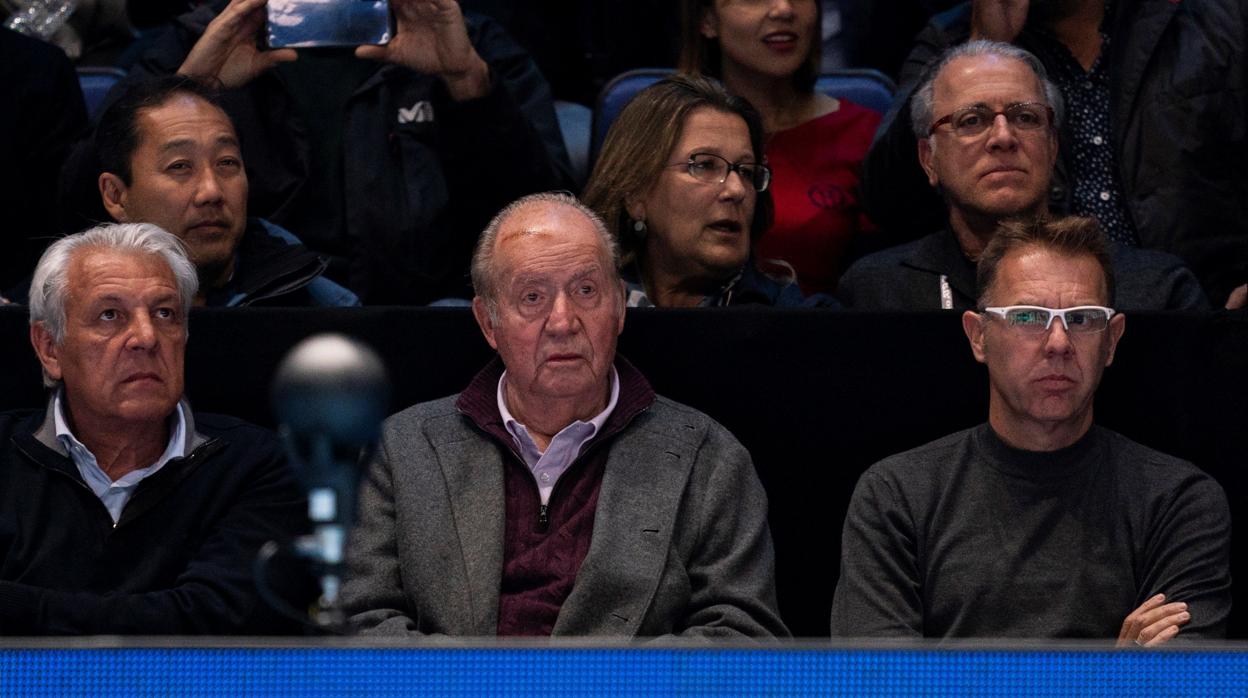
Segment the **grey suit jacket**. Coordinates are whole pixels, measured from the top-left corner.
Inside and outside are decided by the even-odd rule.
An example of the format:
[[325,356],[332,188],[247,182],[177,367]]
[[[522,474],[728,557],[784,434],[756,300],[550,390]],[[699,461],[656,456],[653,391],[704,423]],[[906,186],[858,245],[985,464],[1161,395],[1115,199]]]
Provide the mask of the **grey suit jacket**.
[[[746,450],[721,426],[698,411],[660,397],[611,441],[601,487],[590,548],[554,628],[553,635],[763,637],[788,635],[779,615],[774,586],[774,555],[767,520],[766,497]],[[503,457],[516,457],[455,409],[453,397],[413,406],[386,421],[379,451],[362,486],[358,524],[352,534],[348,557],[351,573],[343,591],[343,604],[360,632],[386,635],[425,634],[488,636],[496,634],[500,582],[503,568],[504,508]]]

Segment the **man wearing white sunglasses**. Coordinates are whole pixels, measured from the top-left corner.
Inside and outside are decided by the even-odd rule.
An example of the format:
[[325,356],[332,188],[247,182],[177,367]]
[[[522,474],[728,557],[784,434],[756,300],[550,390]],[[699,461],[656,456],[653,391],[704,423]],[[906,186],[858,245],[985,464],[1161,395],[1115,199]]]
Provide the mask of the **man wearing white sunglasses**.
[[990,387],[988,422],[877,463],[859,480],[845,521],[840,575],[832,610],[833,636],[1117,638],[1119,645],[1157,646],[1174,638],[1222,638],[1230,607],[1229,543],[1230,519],[1225,495],[1215,481],[1190,464],[1148,448],[1093,424],[1093,395],[1125,329],[1125,316],[1114,311],[1114,279],[1104,237],[1093,218],[1004,223],[984,250],[977,269],[978,309],[964,312],[962,322],[976,360],[987,365]]

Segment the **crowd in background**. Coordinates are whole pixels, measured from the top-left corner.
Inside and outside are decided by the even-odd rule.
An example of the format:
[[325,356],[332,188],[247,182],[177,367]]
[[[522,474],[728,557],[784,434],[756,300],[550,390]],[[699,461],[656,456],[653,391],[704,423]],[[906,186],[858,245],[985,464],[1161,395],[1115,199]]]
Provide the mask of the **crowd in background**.
[[[878,283],[877,258],[854,272],[855,287],[839,283],[854,261],[947,228],[948,183],[924,183],[911,133],[909,101],[929,57],[966,38],[999,38],[1033,50],[1067,98],[1052,124],[1063,140],[1047,195],[1050,212],[1094,216],[1117,245],[1177,255],[1201,283],[1181,300],[1165,299],[1131,309],[1188,309],[1242,305],[1248,237],[1236,212],[1247,180],[1229,161],[1246,146],[1234,114],[1235,89],[1197,95],[1210,80],[1238,80],[1236,72],[1213,75],[1243,50],[1235,31],[1218,29],[1222,15],[1241,11],[1234,2],[1177,10],[1180,16],[1148,24],[1124,3],[1014,3],[1016,18],[998,21],[977,9],[994,3],[805,1],[641,3],[433,3],[455,11],[451,25],[394,2],[396,40],[385,48],[268,49],[264,44],[264,2],[83,4],[51,39],[53,46],[3,31],[3,88],[13,96],[1,113],[10,182],[2,194],[17,217],[6,233],[11,250],[0,270],[0,294],[19,302],[38,254],[54,237],[126,215],[110,208],[100,178],[109,171],[99,154],[114,147],[84,112],[73,66],[106,65],[128,71],[93,120],[105,119],[129,89],[162,75],[192,75],[213,89],[236,134],[248,182],[238,216],[322,257],[325,279],[343,288],[330,304],[459,304],[471,297],[466,262],[476,236],[493,213],[524,192],[559,189],[581,192],[619,233],[637,306],[760,304],[894,308],[886,303],[860,302],[864,275]],[[588,183],[571,169],[554,102],[574,102],[593,108],[599,91],[617,74],[640,67],[671,68],[720,81],[734,105],[711,109],[739,113],[749,142],[745,159],[763,167],[716,220],[699,220],[712,204],[689,199],[664,184],[688,139],[716,124],[696,123],[698,100],[657,119],[653,108],[624,114],[598,154]],[[885,113],[825,94],[814,86],[819,74],[845,67],[871,67],[899,84],[893,108]],[[1168,21],[1166,30],[1187,41],[1223,40],[1212,56],[1197,56],[1140,43]],[[217,293],[209,304],[300,303]],[[724,234],[715,243],[680,237],[702,223]],[[1176,106],[1134,104],[1140,91],[1172,98]],[[673,198],[638,217],[642,193]],[[1140,76],[1139,60],[1152,48],[1165,53]],[[1101,8],[1096,22],[1085,22],[1079,6]],[[1178,213],[1189,202],[1199,215]]]

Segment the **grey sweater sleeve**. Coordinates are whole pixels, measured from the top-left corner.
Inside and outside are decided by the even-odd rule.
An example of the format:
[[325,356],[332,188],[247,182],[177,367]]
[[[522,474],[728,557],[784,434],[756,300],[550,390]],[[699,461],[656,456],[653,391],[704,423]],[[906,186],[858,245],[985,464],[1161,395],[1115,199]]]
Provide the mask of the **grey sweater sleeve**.
[[831,636],[836,637],[919,637],[923,635],[922,583],[917,556],[918,543],[913,519],[887,477],[882,475],[878,465],[864,473],[854,491],[843,528],[840,573],[834,596],[831,617]]
[[1169,497],[1164,498],[1153,513],[1139,571],[1139,603],[1157,593],[1164,593],[1168,602],[1187,602],[1191,620],[1180,629],[1179,639],[1224,639],[1231,605],[1231,590],[1229,545],[1231,533],[1229,508],[1222,488],[1211,478],[1191,467],[1191,474],[1178,483]]

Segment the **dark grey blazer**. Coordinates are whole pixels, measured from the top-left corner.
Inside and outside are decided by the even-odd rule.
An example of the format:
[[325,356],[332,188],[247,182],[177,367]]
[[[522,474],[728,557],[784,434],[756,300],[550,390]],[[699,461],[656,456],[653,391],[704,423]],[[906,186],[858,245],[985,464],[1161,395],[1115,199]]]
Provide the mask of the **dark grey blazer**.
[[[788,635],[779,615],[774,587],[774,554],[768,526],[766,497],[747,452],[727,430],[700,412],[660,397],[612,439],[601,486],[590,549],[554,626],[553,635],[764,637]],[[381,446],[362,488],[359,520],[349,546],[350,576],[343,590],[343,604],[361,632],[384,635],[435,634],[490,637],[496,634],[504,536],[503,449],[454,408],[454,397],[413,406],[386,421]]]

